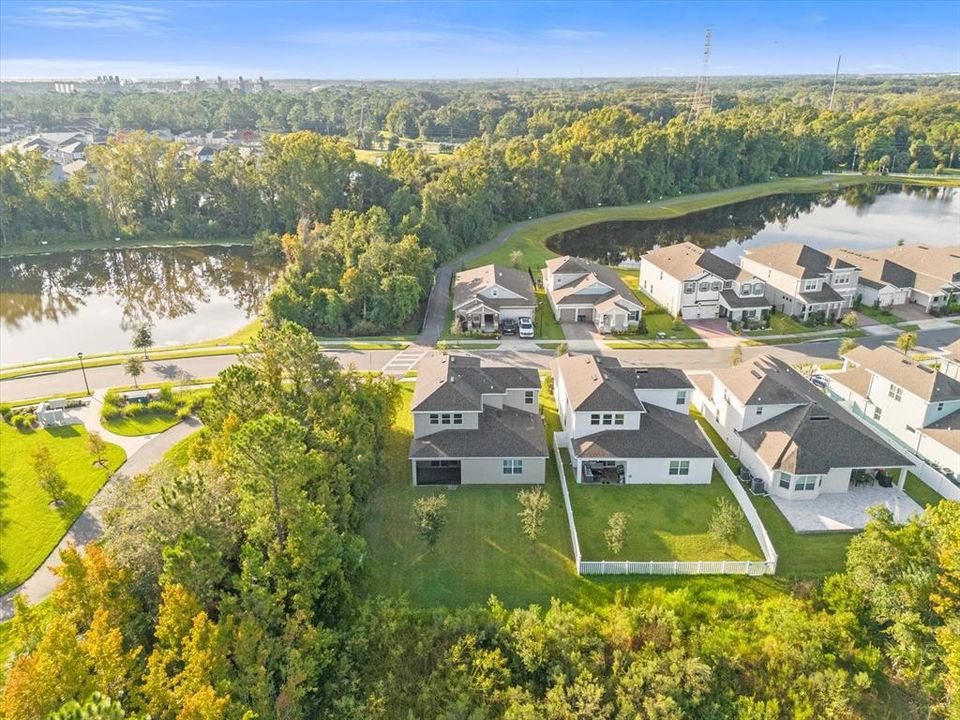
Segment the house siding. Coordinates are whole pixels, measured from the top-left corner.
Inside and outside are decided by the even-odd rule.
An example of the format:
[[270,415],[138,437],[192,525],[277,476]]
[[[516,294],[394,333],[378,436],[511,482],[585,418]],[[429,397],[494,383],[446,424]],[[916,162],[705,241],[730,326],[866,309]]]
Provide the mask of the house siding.
[[518,475],[503,475],[503,458],[467,458],[461,460],[461,485],[481,484],[485,485],[504,484],[543,484],[545,477],[545,458],[522,458],[523,466],[523,472]]

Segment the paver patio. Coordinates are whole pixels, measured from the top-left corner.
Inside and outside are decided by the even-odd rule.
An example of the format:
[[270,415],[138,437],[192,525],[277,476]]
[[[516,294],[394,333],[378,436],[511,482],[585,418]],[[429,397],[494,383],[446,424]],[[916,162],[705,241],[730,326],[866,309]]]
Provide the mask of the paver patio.
[[859,530],[864,528],[869,519],[867,510],[876,505],[885,505],[893,514],[896,521],[902,523],[907,521],[911,516],[922,512],[922,508],[903,491],[898,488],[858,487],[846,493],[825,494],[813,500],[787,500],[776,497],[771,498],[797,533]]

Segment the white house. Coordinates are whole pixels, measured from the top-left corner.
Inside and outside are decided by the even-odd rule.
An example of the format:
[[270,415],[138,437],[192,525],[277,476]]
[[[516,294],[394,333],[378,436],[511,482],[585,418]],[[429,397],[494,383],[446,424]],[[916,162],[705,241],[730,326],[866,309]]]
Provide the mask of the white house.
[[853,348],[844,358],[843,372],[830,376],[830,390],[843,400],[851,402],[856,406],[858,416],[896,437],[912,452],[956,474],[960,474],[960,380],[908,358],[890,347],[884,346],[872,350],[864,347]]
[[827,493],[845,493],[861,481],[899,482],[901,488],[906,476],[900,469],[912,465],[906,458],[862,426],[848,413],[807,381],[789,365],[771,356],[762,356],[731,368],[693,376],[696,387],[694,403],[752,475],[761,479],[768,494],[790,500],[811,499]]
[[765,297],[765,283],[739,267],[688,241],[650,251],[641,257],[639,276],[639,287],[674,316],[678,314],[684,319],[704,319],[725,318],[736,322],[765,320],[772,307]]
[[554,315],[559,322],[592,322],[600,333],[626,331],[639,325],[643,307],[614,269],[579,258],[564,256],[548,260],[542,273],[544,286]]
[[478,358],[433,352],[418,363],[418,375],[412,403],[414,430],[409,452],[414,485],[522,484],[544,482],[547,447],[543,422],[539,412],[540,373],[534,368],[499,367],[483,365]]
[[692,385],[681,370],[624,366],[617,359],[599,356],[566,354],[556,359],[554,365],[554,394],[577,482],[627,484],[706,484],[711,481],[715,454],[694,420],[688,414]]
[[741,267],[766,283],[765,297],[777,311],[806,320],[813,314],[822,314],[825,319],[835,319],[851,307],[857,291],[859,272],[857,266],[803,244],[788,242],[783,242],[747,250],[741,258]]
[[494,332],[498,330],[502,319],[534,318],[536,309],[536,298],[533,283],[528,273],[512,268],[490,264],[457,273],[454,280],[452,307],[456,319],[464,329],[469,331]]

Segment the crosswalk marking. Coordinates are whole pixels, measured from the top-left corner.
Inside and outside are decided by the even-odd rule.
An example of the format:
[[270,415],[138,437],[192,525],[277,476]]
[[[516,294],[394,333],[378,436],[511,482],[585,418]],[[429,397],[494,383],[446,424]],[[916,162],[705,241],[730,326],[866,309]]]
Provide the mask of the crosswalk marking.
[[387,362],[382,371],[385,375],[403,376],[411,369],[427,354],[428,350],[417,347],[415,348],[407,348],[396,355]]

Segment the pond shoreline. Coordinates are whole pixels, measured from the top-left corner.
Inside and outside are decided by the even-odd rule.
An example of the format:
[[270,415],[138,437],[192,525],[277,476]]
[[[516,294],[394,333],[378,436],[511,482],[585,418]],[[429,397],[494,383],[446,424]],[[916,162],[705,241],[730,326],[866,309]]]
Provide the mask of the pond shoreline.
[[26,245],[0,245],[0,258],[11,259],[22,257],[30,257],[45,256],[59,253],[117,249],[117,250],[204,247],[221,247],[252,246],[253,238],[198,239],[184,238],[163,239],[153,238],[151,239],[122,239],[118,242],[104,241],[88,241],[77,243],[58,243],[44,246]]

